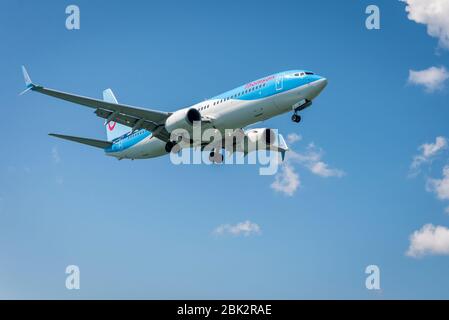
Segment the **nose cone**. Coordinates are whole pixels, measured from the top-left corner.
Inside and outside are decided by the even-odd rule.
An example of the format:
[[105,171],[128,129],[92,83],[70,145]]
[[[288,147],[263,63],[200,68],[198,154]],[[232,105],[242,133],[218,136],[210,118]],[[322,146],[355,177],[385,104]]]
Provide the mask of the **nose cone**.
[[319,78],[319,79],[314,82],[314,83],[316,87],[319,91],[320,92],[327,86],[328,82],[326,78],[322,77]]
[[310,84],[310,86],[307,91],[306,97],[310,100],[311,100],[318,96],[325,87],[326,87],[328,82],[326,78],[319,76],[315,76],[316,78]]
[[310,82],[308,88],[307,86],[304,92],[304,97],[307,99],[311,100],[317,97],[323,90],[327,85],[327,79],[323,77],[316,75],[314,75],[309,78],[311,82]]

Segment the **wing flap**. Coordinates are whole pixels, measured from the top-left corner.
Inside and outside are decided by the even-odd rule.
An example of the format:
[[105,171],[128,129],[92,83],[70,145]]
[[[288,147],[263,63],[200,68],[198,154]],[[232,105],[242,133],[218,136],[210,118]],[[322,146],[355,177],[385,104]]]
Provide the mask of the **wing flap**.
[[[137,126],[142,129],[145,129],[152,132],[154,136],[164,141],[168,141],[171,135],[168,133],[163,125],[159,125],[151,121],[146,120],[142,121],[138,118],[128,115],[124,114],[120,114],[115,116],[113,121],[129,127],[133,128]],[[102,109],[98,109],[94,112],[97,116],[105,119],[107,119],[114,113],[107,110]]]
[[51,134],[48,135],[62,139],[87,145],[103,149],[106,149],[112,146],[111,142],[93,139],[85,138],[78,137],[65,135],[49,133]]

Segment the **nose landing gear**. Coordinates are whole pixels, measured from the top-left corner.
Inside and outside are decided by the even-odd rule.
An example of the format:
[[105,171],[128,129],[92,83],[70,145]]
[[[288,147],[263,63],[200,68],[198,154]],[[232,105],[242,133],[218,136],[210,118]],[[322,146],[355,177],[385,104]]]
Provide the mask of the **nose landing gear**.
[[298,123],[301,121],[301,117],[302,116],[298,115],[298,112],[308,107],[312,104],[312,101],[307,99],[304,99],[300,101],[292,106],[292,109],[294,113],[291,118],[293,122]]
[[298,123],[301,121],[301,116],[295,113],[294,113],[291,118],[293,122]]

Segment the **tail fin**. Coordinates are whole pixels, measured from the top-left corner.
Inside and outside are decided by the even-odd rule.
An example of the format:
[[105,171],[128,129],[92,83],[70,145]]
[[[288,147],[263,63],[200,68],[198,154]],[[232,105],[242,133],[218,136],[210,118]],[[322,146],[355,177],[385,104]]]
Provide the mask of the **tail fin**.
[[[132,130],[131,128],[124,125],[118,123],[114,121],[113,117],[112,115],[112,119],[108,119],[105,123],[107,135],[107,141],[111,141],[131,131]],[[103,99],[104,101],[117,104],[118,102],[114,95],[114,94],[111,89],[107,89],[103,91]]]

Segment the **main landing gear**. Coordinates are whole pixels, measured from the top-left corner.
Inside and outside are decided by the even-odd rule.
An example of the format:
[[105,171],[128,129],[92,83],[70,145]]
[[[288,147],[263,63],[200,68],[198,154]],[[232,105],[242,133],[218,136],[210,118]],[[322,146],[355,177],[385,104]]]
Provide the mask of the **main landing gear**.
[[165,150],[167,153],[171,153],[171,152],[175,153],[179,152],[181,148],[180,147],[177,142],[169,141],[168,141],[165,146]]
[[175,144],[174,142],[170,141],[168,141],[165,146],[165,151],[168,153],[170,153],[172,150]]
[[213,150],[212,150],[209,155],[209,161],[211,161],[213,163],[219,164],[223,162],[224,161],[224,157],[220,152]]

